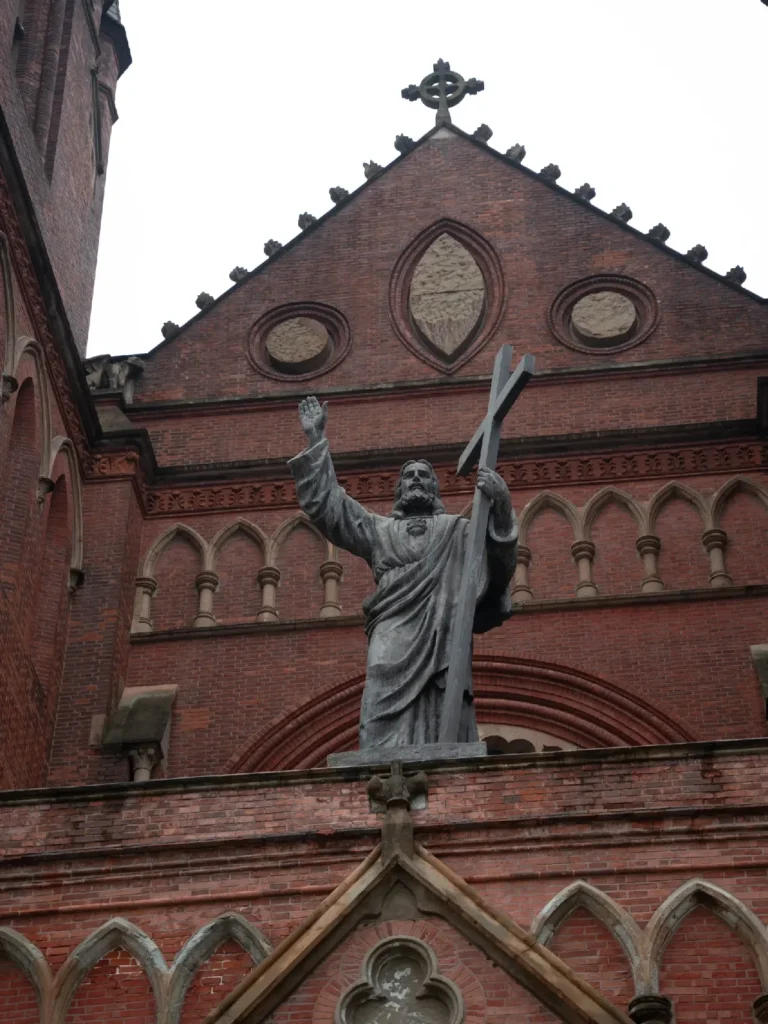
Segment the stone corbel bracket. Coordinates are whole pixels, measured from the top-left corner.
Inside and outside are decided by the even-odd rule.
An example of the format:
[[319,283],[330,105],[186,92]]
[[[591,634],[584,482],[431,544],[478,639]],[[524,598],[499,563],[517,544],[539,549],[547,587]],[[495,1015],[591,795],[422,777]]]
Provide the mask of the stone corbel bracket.
[[[172,683],[145,687],[126,687],[115,710],[109,717],[96,716],[102,720],[100,747],[105,751],[124,755],[130,762],[133,781],[145,781],[149,779],[154,768],[167,762],[170,734],[172,707],[176,697],[177,686]],[[100,722],[94,721],[94,732],[98,732]]]

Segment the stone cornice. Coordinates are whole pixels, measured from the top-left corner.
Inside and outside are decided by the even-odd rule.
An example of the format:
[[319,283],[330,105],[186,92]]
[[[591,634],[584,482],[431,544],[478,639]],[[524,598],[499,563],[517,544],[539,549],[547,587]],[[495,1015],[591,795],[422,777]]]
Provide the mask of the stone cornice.
[[[529,386],[568,384],[578,380],[688,374],[711,370],[726,372],[733,369],[768,367],[768,348],[716,355],[675,359],[626,362],[598,362],[588,365],[538,370]],[[390,399],[394,397],[410,398],[450,393],[479,392],[486,394],[490,375],[477,375],[388,382],[312,389],[314,394],[327,400],[368,402],[376,398]],[[292,407],[308,393],[305,387],[299,390],[221,398],[159,401],[135,401],[128,407],[131,417],[138,425],[145,415],[152,418],[189,415],[218,411],[250,411],[256,409]]]
[[[155,797],[201,791],[227,791],[282,788],[351,780],[369,781],[371,766],[352,767],[304,769],[243,774],[192,776],[152,780],[140,783],[120,782],[7,791],[0,792],[0,807],[24,804],[51,805],[55,803],[80,804],[93,801],[124,801],[128,797]],[[660,763],[705,759],[757,757],[765,759],[765,767],[768,772],[768,737],[758,737],[630,747],[611,747],[500,755],[492,757],[423,762],[433,774],[493,773],[533,767],[542,769],[567,766]],[[584,812],[562,812],[551,816],[559,819],[591,818],[597,811]],[[672,813],[673,807],[632,811],[648,815]],[[734,803],[735,808],[752,807],[756,813],[768,813],[768,804],[742,805]],[[288,838],[298,839],[311,833],[280,833],[281,840]],[[701,813],[700,805],[686,806],[680,810],[685,813]],[[709,806],[710,812],[728,810],[730,805]],[[622,815],[628,810],[603,813]],[[484,821],[475,826],[484,828]],[[260,842],[267,836],[258,836]]]

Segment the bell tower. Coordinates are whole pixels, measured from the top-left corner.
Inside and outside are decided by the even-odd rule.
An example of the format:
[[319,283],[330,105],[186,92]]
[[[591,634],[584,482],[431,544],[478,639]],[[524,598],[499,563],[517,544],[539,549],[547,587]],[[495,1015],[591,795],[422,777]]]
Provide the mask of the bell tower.
[[3,173],[17,208],[23,206],[38,226],[77,349],[84,354],[91,306],[111,130],[117,116],[115,93],[116,81],[132,60],[117,0],[18,0],[5,6],[5,14],[0,14],[0,31],[6,54],[0,72],[0,102],[3,118]]

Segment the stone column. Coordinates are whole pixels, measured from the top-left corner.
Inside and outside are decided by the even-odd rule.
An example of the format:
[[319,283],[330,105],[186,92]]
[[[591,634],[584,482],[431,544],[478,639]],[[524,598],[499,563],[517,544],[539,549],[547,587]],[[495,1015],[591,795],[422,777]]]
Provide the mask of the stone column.
[[152,631],[151,606],[151,600],[157,588],[157,583],[155,579],[150,577],[138,577],[136,581],[136,589],[133,620],[131,631],[135,633],[146,633]]
[[628,1007],[629,1016],[635,1024],[671,1024],[673,1017],[671,999],[658,995],[640,995],[631,1000]]
[[195,583],[199,596],[199,607],[198,612],[193,622],[193,626],[197,628],[205,628],[215,625],[215,618],[213,614],[213,596],[219,581],[218,575],[211,571],[203,571],[196,576]]
[[519,545],[517,553],[517,566],[515,577],[514,585],[511,593],[512,601],[516,603],[527,603],[533,600],[533,592],[529,584],[528,571],[531,560],[531,552],[530,548],[524,545]]
[[661,546],[660,538],[653,535],[645,535],[637,539],[636,544],[637,550],[643,561],[644,569],[644,578],[641,585],[642,593],[658,592],[664,590],[664,584],[658,574],[658,557]]
[[321,564],[319,572],[324,586],[324,600],[320,612],[320,618],[335,617],[339,616],[341,612],[339,589],[343,574],[343,566],[336,560],[327,560]]
[[731,586],[732,579],[726,570],[724,553],[727,542],[727,533],[721,529],[711,529],[704,532],[702,541],[710,559],[710,570],[709,583],[713,587]]
[[587,598],[597,596],[598,590],[592,579],[592,566],[595,553],[595,546],[591,541],[582,540],[574,542],[571,548],[571,553],[577,565],[578,577],[576,588],[576,597],[581,598]]
[[144,782],[149,780],[153,769],[161,761],[161,752],[159,746],[153,742],[149,744],[142,744],[132,747],[128,751],[128,756],[131,764],[132,778],[133,782]]
[[276,605],[276,591],[280,578],[280,570],[274,566],[264,566],[259,570],[257,578],[262,590],[262,604],[257,617],[257,621],[277,621],[279,617]]
[[768,1024],[768,994],[762,994],[754,1000],[752,1009],[756,1020],[760,1024]]

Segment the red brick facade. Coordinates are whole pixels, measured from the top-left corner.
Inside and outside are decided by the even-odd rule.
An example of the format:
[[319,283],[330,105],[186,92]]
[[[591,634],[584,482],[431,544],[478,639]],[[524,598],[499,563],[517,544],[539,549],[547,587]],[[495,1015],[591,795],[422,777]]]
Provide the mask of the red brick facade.
[[[622,1015],[636,996],[668,996],[678,1024],[713,1019],[749,1022],[768,984],[768,888],[765,884],[766,732],[765,618],[768,595],[768,425],[757,398],[768,373],[768,320],[764,301],[452,129],[433,133],[131,367],[82,365],[116,78],[130,60],[121,24],[98,2],[0,2],[0,31],[14,58],[0,67],[2,122],[0,221],[0,342],[4,377],[0,423],[0,830],[4,846],[0,906],[0,1021],[82,1024],[90,1019],[200,1023],[268,953],[304,922],[374,848],[382,820],[368,805],[365,772],[324,770],[327,754],[354,747],[366,656],[361,603],[372,587],[365,564],[329,546],[299,512],[286,460],[302,446],[295,405],[308,392],[330,402],[329,436],[342,483],[362,503],[383,514],[391,508],[399,464],[417,452],[433,461],[448,511],[462,513],[472,500],[471,482],[455,476],[456,457],[483,414],[493,356],[503,341],[537,356],[537,373],[505,424],[499,466],[521,520],[513,620],[475,642],[474,670],[478,718],[486,736],[540,736],[550,752],[431,767],[426,810],[412,812],[418,840],[487,902],[526,929]],[[464,931],[436,912],[385,915],[344,932],[286,994],[269,1019],[303,1024],[332,1018],[345,990],[359,979],[367,951],[386,936],[415,936],[432,948],[440,970],[463,994],[465,1021],[577,1019],[543,1004]],[[428,348],[408,315],[409,280],[429,241],[446,232],[468,248],[486,283],[480,327],[453,363]],[[623,288],[639,310],[637,332],[629,343],[590,350],[567,337],[568,295]],[[279,321],[282,308],[293,315],[327,315],[337,346],[325,366],[293,376],[268,362],[261,325]],[[175,687],[167,735],[109,742],[127,702],[170,690]],[[145,749],[153,781],[133,783]]]

